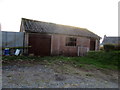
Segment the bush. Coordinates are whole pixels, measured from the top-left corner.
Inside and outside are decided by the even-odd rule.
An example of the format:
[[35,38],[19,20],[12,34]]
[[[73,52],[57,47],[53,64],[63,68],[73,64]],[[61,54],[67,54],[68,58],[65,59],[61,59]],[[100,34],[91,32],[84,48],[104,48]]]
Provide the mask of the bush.
[[115,50],[115,45],[111,44],[105,44],[104,47],[105,52],[106,51],[110,51]]
[[115,50],[120,50],[120,43],[119,45],[115,45]]

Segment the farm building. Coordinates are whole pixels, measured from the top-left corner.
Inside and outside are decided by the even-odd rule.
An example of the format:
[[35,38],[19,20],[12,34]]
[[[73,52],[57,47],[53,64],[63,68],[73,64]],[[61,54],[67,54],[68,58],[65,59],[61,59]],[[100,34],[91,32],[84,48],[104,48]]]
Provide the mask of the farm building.
[[109,44],[118,45],[119,44],[120,46],[120,37],[115,36],[117,37],[112,37],[104,35],[103,41],[102,41],[101,45]]
[[22,18],[20,30],[20,32],[24,32],[25,33],[24,40],[24,46],[26,47],[31,46],[24,52],[32,55],[43,56],[56,55],[73,56],[80,56],[84,55],[87,51],[92,50],[99,50],[99,43],[100,37],[92,32],[86,29],[77,27],[70,26],[57,24],[46,22],[34,20]]

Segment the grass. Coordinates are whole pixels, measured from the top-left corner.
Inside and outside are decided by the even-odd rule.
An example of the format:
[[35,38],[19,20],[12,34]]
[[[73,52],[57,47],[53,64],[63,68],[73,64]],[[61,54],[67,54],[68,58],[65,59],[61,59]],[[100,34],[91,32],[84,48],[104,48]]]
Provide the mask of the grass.
[[[44,61],[48,63],[46,64],[59,64],[70,63],[75,66],[78,67],[84,67],[88,65],[98,68],[111,69],[117,70],[118,68],[118,62],[120,61],[119,57],[120,55],[120,51],[113,51],[109,52],[99,51],[95,52],[94,50],[94,52],[90,52],[86,55],[88,56],[80,57],[72,57],[56,56],[48,56],[44,57],[28,56],[4,56],[2,57],[3,61],[4,62],[19,61],[19,60],[26,61]],[[89,68],[88,66],[87,68]]]

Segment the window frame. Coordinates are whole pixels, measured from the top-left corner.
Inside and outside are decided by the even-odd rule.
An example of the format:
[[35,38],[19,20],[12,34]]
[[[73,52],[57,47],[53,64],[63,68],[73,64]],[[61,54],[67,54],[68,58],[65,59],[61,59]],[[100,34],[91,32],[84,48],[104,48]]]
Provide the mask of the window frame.
[[75,47],[77,44],[77,38],[75,37],[66,37],[65,47],[66,46],[71,46]]

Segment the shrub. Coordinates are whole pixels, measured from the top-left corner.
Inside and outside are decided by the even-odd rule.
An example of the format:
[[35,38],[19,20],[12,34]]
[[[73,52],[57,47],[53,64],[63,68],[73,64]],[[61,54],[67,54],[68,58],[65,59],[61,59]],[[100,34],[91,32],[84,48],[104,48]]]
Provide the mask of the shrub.
[[110,51],[115,50],[115,45],[111,44],[105,44],[104,47],[105,52],[106,51]]
[[115,50],[120,50],[120,44],[116,45],[115,46]]

